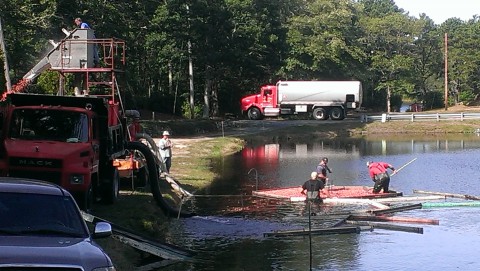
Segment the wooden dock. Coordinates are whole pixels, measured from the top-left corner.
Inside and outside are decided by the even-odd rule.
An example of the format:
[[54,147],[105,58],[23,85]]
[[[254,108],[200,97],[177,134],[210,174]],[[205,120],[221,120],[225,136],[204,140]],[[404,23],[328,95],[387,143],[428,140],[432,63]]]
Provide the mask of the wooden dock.
[[174,261],[189,261],[195,254],[194,252],[180,247],[165,243],[160,242],[146,237],[113,223],[87,213],[83,212],[82,213],[84,220],[90,223],[105,222],[109,223],[112,227],[112,237],[117,240],[136,249],[156,256],[165,260]]

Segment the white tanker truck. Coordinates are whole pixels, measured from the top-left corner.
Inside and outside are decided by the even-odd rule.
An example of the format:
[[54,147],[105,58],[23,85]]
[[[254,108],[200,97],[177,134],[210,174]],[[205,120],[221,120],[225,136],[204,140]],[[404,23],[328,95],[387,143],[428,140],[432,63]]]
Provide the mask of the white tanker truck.
[[252,120],[258,120],[264,117],[275,117],[294,114],[313,118],[319,120],[325,120],[329,118],[333,120],[344,120],[348,110],[352,110],[360,108],[362,100],[362,87],[361,82],[357,81],[280,81],[275,85],[265,85],[260,88],[260,93],[242,98],[241,103],[241,107],[242,113]]

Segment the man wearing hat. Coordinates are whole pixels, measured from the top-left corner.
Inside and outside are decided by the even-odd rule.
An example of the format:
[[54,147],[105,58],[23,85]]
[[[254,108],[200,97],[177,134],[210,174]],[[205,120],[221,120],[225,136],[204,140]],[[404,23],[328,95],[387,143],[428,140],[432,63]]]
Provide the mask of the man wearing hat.
[[322,181],[324,185],[327,185],[328,181],[327,172],[330,173],[332,173],[331,169],[328,166],[328,159],[327,157],[323,157],[319,163],[316,168],[316,171],[318,175],[317,177]]
[[169,131],[164,131],[162,135],[163,135],[162,139],[160,139],[159,144],[160,155],[161,155],[165,163],[166,169],[166,173],[169,173],[171,165],[172,150],[170,149],[174,146],[173,145],[169,137],[170,135]]
[[306,195],[306,200],[308,201],[312,201],[320,203],[322,202],[320,195],[321,190],[325,187],[324,183],[317,178],[317,172],[315,171],[311,172],[311,176],[309,180],[308,180],[302,185],[301,192],[302,194]]

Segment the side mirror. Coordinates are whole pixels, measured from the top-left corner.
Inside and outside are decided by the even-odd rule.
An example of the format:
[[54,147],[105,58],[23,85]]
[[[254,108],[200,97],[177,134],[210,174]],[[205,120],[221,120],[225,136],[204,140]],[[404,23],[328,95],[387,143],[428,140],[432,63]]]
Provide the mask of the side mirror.
[[92,237],[96,239],[99,238],[103,238],[108,237],[112,235],[112,228],[110,224],[105,222],[97,222],[95,226],[94,232]]

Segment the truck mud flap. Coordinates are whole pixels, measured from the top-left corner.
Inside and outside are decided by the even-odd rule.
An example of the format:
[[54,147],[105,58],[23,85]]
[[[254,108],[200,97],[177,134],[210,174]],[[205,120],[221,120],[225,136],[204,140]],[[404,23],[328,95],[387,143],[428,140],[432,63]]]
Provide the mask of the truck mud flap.
[[141,152],[144,156],[146,160],[147,168],[149,172],[149,181],[152,194],[157,204],[162,210],[166,216],[171,217],[191,217],[195,215],[194,213],[180,211],[172,206],[166,202],[162,195],[160,188],[159,179],[160,181],[159,175],[158,168],[155,157],[149,147],[142,143],[137,141],[132,142],[127,142],[126,148],[132,150],[137,150]]

